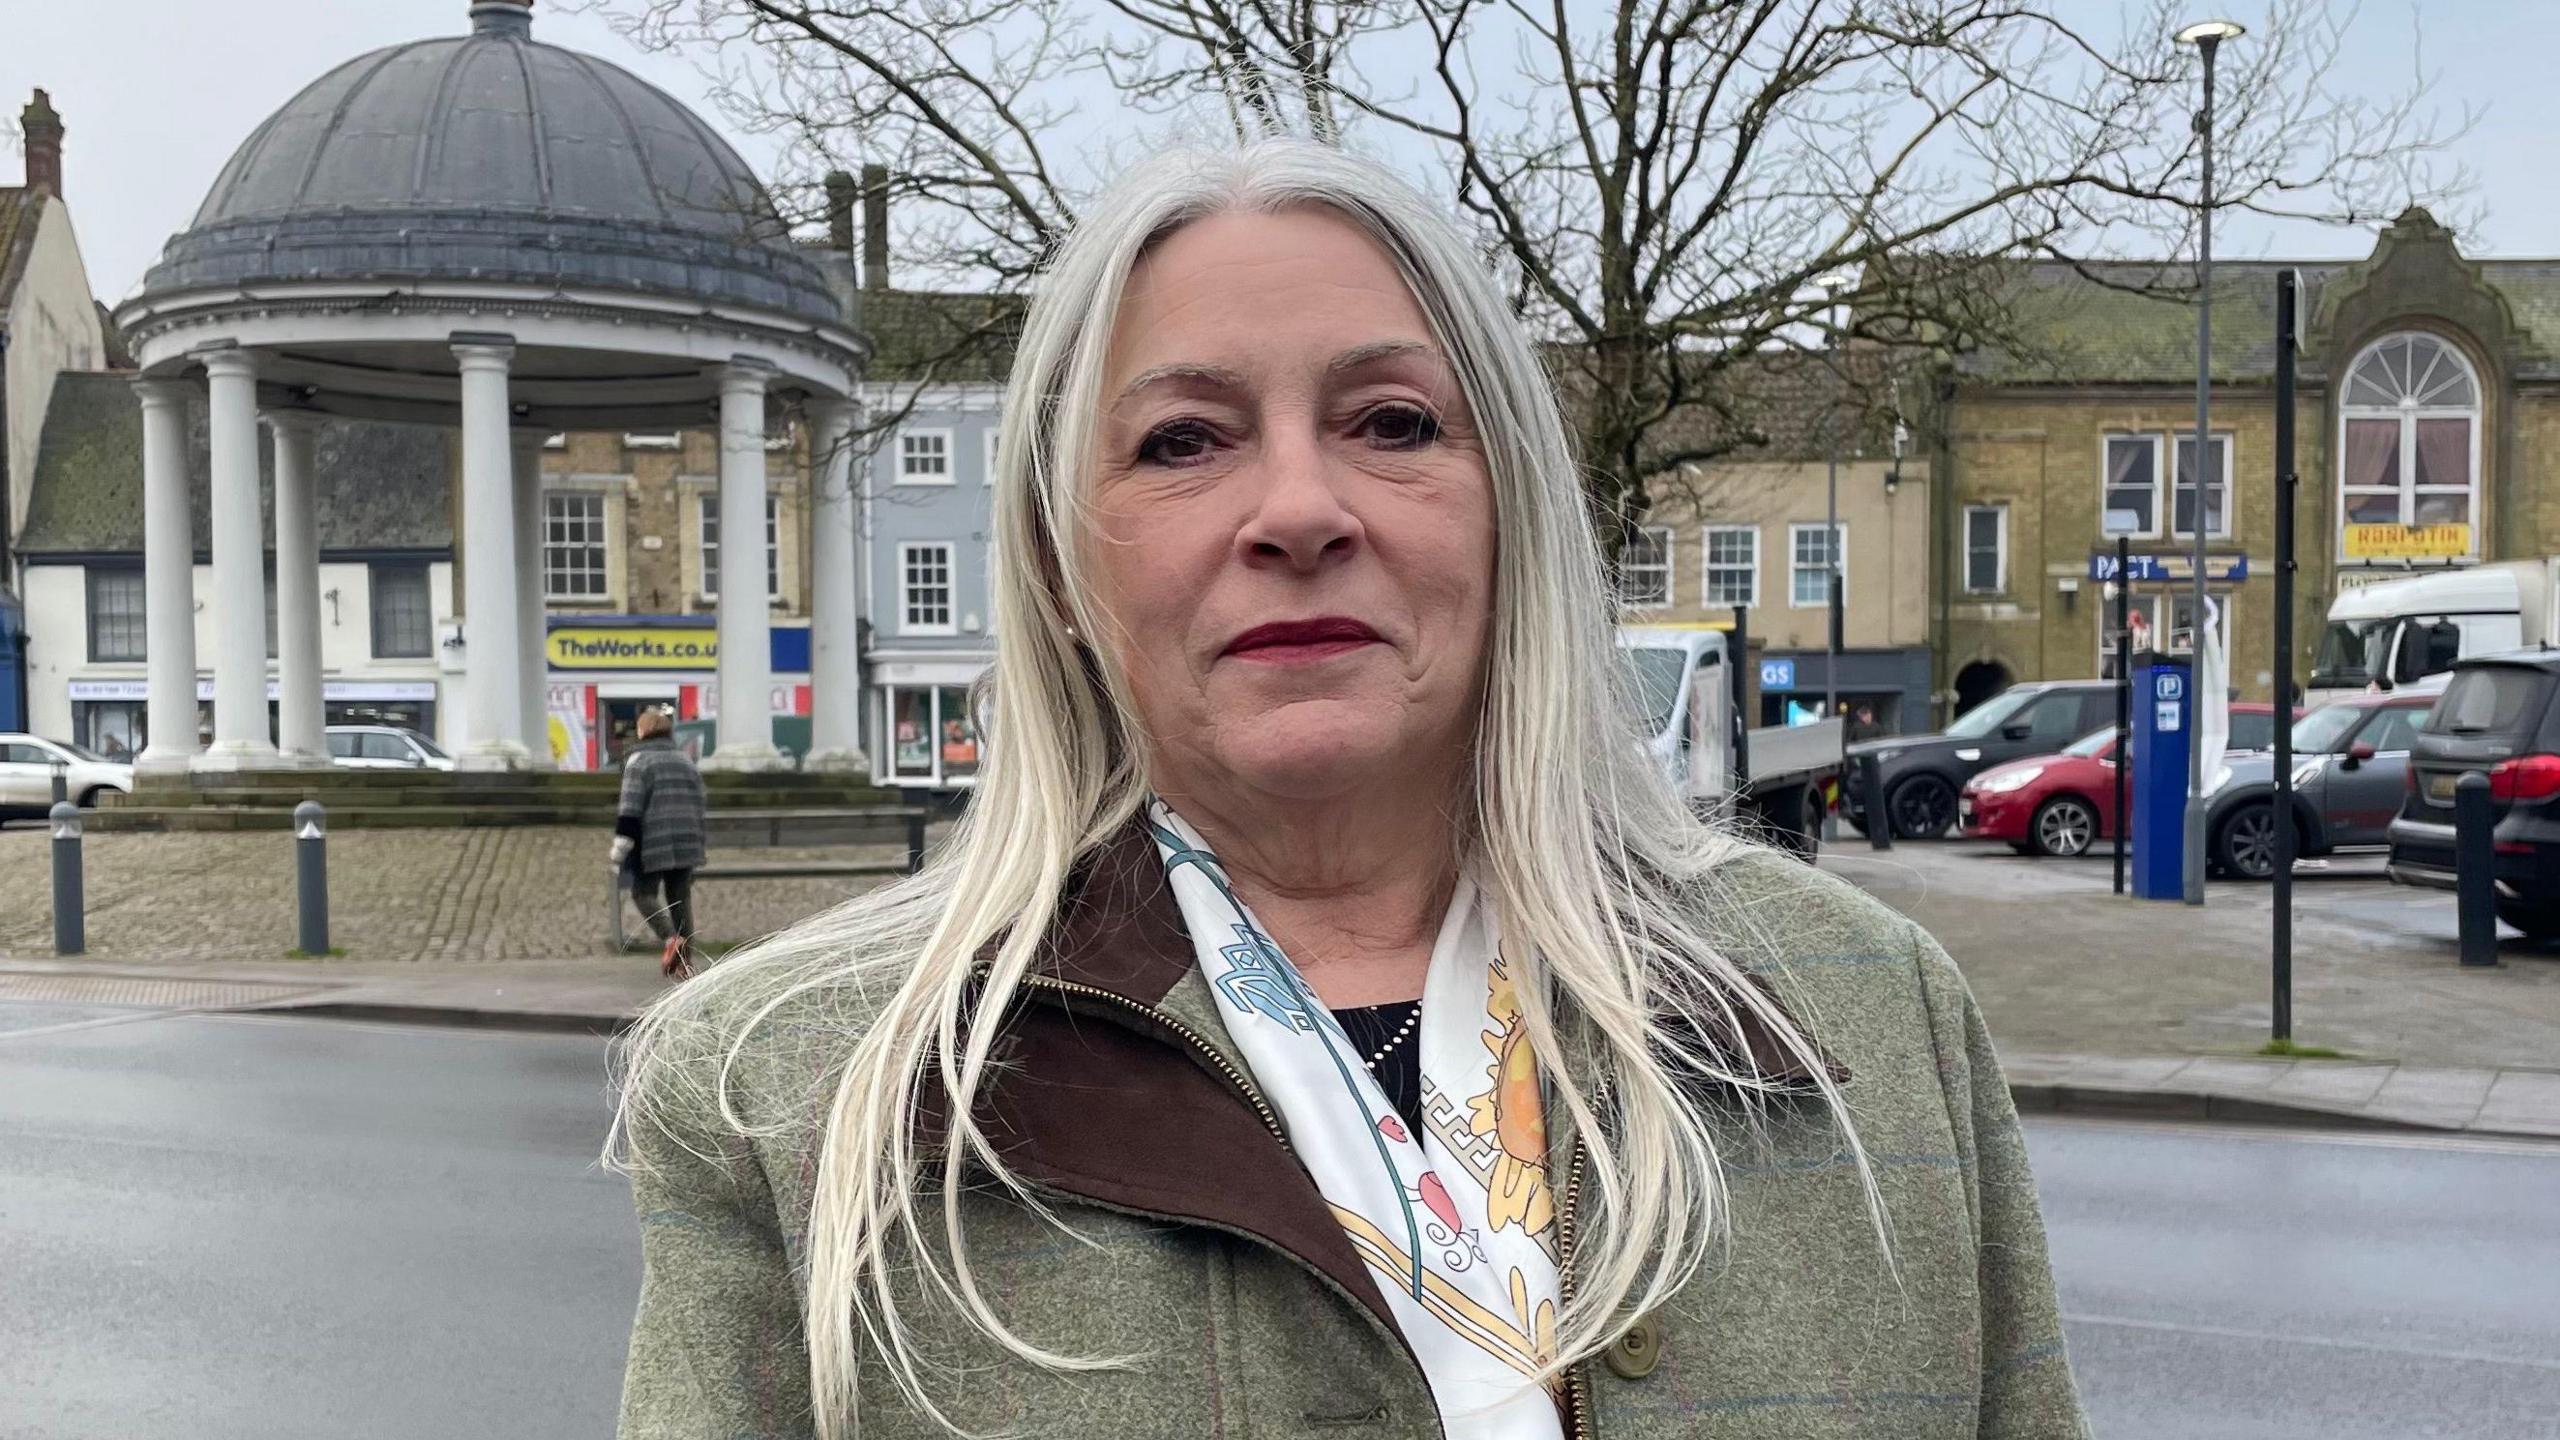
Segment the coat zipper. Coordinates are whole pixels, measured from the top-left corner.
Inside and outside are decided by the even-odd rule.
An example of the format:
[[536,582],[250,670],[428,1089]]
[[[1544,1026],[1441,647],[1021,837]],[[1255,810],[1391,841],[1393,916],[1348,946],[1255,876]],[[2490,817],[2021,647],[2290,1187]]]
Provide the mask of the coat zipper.
[[[1234,1092],[1251,1106],[1273,1138],[1289,1153],[1295,1154],[1273,1109],[1246,1075],[1228,1061],[1195,1030],[1162,1011],[1109,990],[1027,973],[1021,983],[1032,988],[1101,1001],[1139,1016],[1177,1036],[1230,1085]],[[1575,1236],[1574,1221],[1588,1153],[1582,1137],[1576,1136],[1557,1231],[1560,1255],[1559,1306],[1571,1301]],[[1568,1371],[1565,1440],[1595,1440],[1586,1360]],[[1367,1308],[1333,1287],[1357,1308]],[[1331,1287],[1331,1279],[1318,1275]]]
[[1246,1075],[1223,1056],[1196,1031],[1162,1011],[1106,989],[1056,979],[1038,974],[1025,974],[1020,982],[1025,986],[1086,998],[1098,999],[1141,1016],[1181,1038],[1200,1058],[1204,1059],[1257,1114],[1268,1131],[1285,1151],[1295,1154],[1275,1112]]
[[[1581,1136],[1575,1137],[1561,1209],[1558,1216],[1559,1266],[1559,1309],[1570,1303],[1574,1287],[1575,1236],[1574,1221],[1588,1152]],[[1594,1440],[1588,1370],[1588,1359],[1577,1363],[1567,1372],[1565,1440]]]
[[[1028,973],[1021,982],[1029,987],[1082,998],[1098,999],[1142,1017],[1178,1037],[1228,1082],[1238,1096],[1250,1105],[1285,1152],[1295,1154],[1274,1111],[1245,1074],[1228,1061],[1195,1030],[1162,1011],[1108,990]],[[1293,1262],[1342,1299],[1396,1345],[1428,1389],[1428,1378],[1406,1338],[1374,1316],[1367,1304],[1298,1255],[1248,1232],[1190,1217],[1097,1200],[1060,1191],[1052,1191],[1070,1201],[1140,1217],[1220,1231],[1265,1248]]]

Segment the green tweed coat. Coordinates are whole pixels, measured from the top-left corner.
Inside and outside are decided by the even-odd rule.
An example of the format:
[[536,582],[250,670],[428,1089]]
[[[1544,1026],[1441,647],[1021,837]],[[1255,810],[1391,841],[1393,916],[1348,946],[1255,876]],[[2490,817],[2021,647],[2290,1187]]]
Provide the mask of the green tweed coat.
[[[1077,1232],[1072,1236],[983,1190],[964,1202],[969,1257],[983,1292],[1023,1336],[1065,1353],[1134,1356],[1126,1370],[1059,1375],[1013,1361],[918,1295],[904,1305],[934,1363],[933,1395],[968,1430],[1051,1440],[1199,1440],[1203,1437],[1434,1440],[1442,1434],[1425,1381],[1323,1200],[1254,1105],[1153,854],[1143,843],[1116,845],[1087,866],[1002,1045],[1011,1068],[979,1113],[1014,1167]],[[1890,1264],[1838,1133],[1815,1098],[1784,1099],[1751,1121],[1724,1095],[1699,1098],[1722,1132],[1732,1199],[1729,1246],[1692,1284],[1577,1374],[1561,1402],[1568,1440],[1693,1437],[2055,1440],[2087,1434],[2067,1363],[2032,1181],[2009,1097],[1976,1006],[1946,955],[1916,927],[1849,888],[1789,860],[1758,855],[1733,865],[1718,919],[1724,945],[1810,1030],[1844,1084],[1892,1224]],[[844,1032],[845,1002],[813,996],[758,1026],[733,1080],[754,1140],[735,1134],[684,1083],[667,1086],[668,1122],[631,1136],[646,1267],[620,1418],[625,1440],[812,1436],[803,1329],[805,1234],[815,1167],[815,1112]],[[862,1376],[860,1436],[898,1440],[940,1434],[871,1363]],[[1795,1079],[1760,1035],[1728,1045],[1777,1080]],[[695,1028],[707,1049],[734,1021],[716,1000]],[[1568,1174],[1576,1141],[1557,1124],[1552,1174]]]

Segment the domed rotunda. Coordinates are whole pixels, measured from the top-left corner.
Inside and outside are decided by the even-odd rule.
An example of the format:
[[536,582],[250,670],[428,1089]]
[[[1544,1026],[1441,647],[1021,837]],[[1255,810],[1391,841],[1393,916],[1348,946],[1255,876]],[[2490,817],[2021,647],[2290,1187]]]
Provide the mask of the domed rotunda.
[[[816,263],[792,247],[771,198],[743,160],[685,106],[623,69],[531,38],[531,0],[471,0],[469,34],[419,40],[355,57],[319,77],[249,134],[116,318],[142,372],[150,743],[139,759],[148,770],[236,770],[325,763],[311,431],[323,415],[461,428],[462,766],[490,770],[544,765],[539,453],[546,436],[567,430],[720,427],[718,518],[724,533],[757,534],[764,524],[767,434],[796,416],[813,432],[812,765],[856,757],[850,403],[868,352]],[[770,728],[739,722],[768,713],[768,619],[761,576],[724,576],[718,601],[719,768],[778,766]],[[204,386],[211,452],[213,742],[198,751],[185,415],[191,386]],[[278,708],[268,733],[259,424],[273,431]],[[742,545],[722,563],[760,570],[764,552]]]

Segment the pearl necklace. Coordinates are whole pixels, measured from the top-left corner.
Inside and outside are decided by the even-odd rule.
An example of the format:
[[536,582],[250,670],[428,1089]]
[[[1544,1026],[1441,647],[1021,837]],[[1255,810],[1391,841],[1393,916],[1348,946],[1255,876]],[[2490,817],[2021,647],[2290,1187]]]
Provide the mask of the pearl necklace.
[[1364,1063],[1374,1074],[1378,1065],[1416,1030],[1421,1014],[1420,1005],[1416,1003],[1411,1014],[1389,1039],[1368,1056]]

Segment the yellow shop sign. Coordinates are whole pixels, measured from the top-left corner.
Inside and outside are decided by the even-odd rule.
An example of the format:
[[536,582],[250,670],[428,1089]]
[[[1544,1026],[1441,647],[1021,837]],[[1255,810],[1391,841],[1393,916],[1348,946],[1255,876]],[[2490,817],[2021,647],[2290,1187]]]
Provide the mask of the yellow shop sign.
[[717,662],[717,633],[715,628],[555,626],[548,631],[546,650],[549,667],[555,670],[714,670]]
[[2351,524],[2344,527],[2342,546],[2343,558],[2392,560],[2465,557],[2472,553],[2471,527],[2466,524],[2404,525],[2400,524]]

